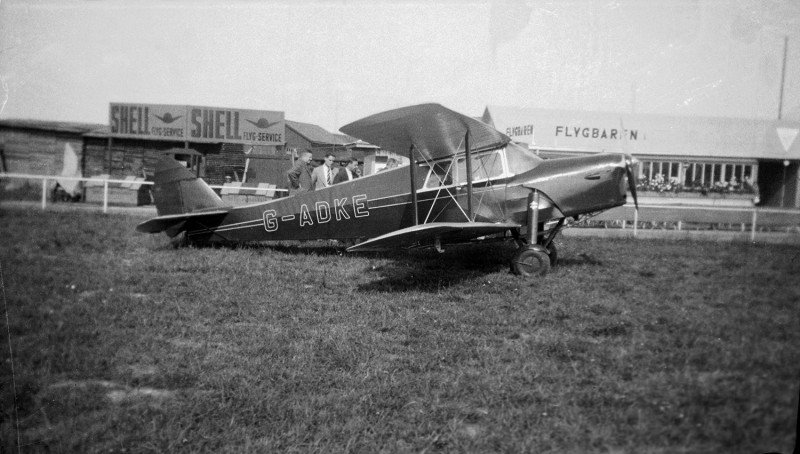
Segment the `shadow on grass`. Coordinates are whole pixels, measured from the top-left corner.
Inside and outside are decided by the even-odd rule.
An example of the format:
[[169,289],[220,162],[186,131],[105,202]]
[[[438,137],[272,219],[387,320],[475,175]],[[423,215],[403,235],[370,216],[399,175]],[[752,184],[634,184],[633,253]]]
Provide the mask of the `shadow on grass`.
[[347,253],[345,244],[329,240],[314,240],[312,241],[285,241],[270,243],[212,243],[204,245],[195,244],[191,247],[208,248],[245,249],[258,252],[267,250],[288,255],[322,258],[335,256],[344,257],[358,257],[378,260],[385,264],[370,266],[362,272],[376,279],[357,287],[359,291],[402,292],[411,291],[438,292],[451,286],[495,272],[510,272],[510,260],[516,248],[512,243],[499,243],[463,245],[451,245],[441,254],[431,249],[419,250],[399,250],[395,251]]
[[[258,251],[268,250],[283,254],[308,257],[360,257],[381,261],[381,265],[371,265],[363,270],[363,274],[370,277],[370,281],[357,286],[357,290],[368,292],[399,293],[414,291],[435,293],[468,281],[482,278],[494,273],[512,274],[510,262],[517,249],[516,243],[510,241],[449,245],[443,253],[439,253],[432,249],[349,253],[345,251],[347,245],[333,240],[311,240],[250,243],[213,243],[203,246],[197,245],[193,247],[240,249]],[[581,253],[559,258],[559,268],[577,266],[604,266],[603,261],[591,254]]]
[[366,270],[366,272],[378,274],[379,278],[357,288],[362,291],[372,291],[392,293],[400,293],[408,291],[438,292],[463,282],[483,277],[492,273],[510,273],[510,260],[515,250],[513,243],[493,243],[451,246],[444,253],[438,253],[433,250],[404,251],[376,254],[373,256],[391,259],[387,264]]
[[271,243],[248,243],[224,245],[217,243],[205,247],[221,247],[259,251],[268,250],[284,254],[323,257],[337,256],[344,257],[358,257],[387,261],[384,265],[371,266],[364,270],[364,274],[377,276],[377,280],[358,286],[361,291],[397,292],[418,291],[437,292],[462,282],[496,272],[510,272],[510,260],[517,246],[510,242],[480,243],[448,246],[444,253],[438,253],[432,249],[418,250],[399,250],[395,251],[347,253],[345,244],[330,240],[316,240],[314,241],[286,241]]
[[268,250],[284,254],[326,257],[329,256],[344,256],[346,247],[333,241],[313,240],[309,241],[256,242],[225,242],[221,241],[213,242],[194,242],[188,245],[181,245],[177,247],[169,243],[165,243],[158,246],[156,250],[167,250],[183,248],[208,249],[247,250],[258,252]]
[[[494,273],[512,274],[510,263],[517,249],[516,245],[511,241],[505,242],[450,246],[442,255],[432,250],[414,251],[381,254],[380,257],[393,259],[389,264],[366,272],[380,273],[381,279],[359,286],[359,290],[395,293],[410,291],[420,291],[437,292],[460,283],[481,278]],[[577,254],[559,258],[557,269],[568,267],[594,266],[601,267],[605,265],[604,261],[592,254],[582,252]],[[514,276],[524,282],[530,282],[530,278]]]

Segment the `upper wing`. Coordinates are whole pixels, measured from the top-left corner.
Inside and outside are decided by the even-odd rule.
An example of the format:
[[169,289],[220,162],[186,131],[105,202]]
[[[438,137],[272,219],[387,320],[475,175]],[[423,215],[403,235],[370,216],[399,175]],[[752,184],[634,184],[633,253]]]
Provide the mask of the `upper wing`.
[[204,220],[209,221],[221,218],[228,214],[229,210],[215,210],[210,211],[181,214],[166,215],[153,218],[137,225],[136,230],[143,233],[156,233],[164,231],[188,220]]
[[481,236],[503,232],[507,230],[520,228],[521,224],[511,223],[478,223],[474,222],[462,223],[438,223],[434,222],[410,227],[392,232],[366,241],[348,248],[348,252],[376,251],[401,248],[428,247],[433,246],[437,238],[442,244],[463,242]]
[[510,138],[483,122],[448,109],[438,104],[422,104],[388,111],[367,117],[344,126],[340,130],[349,135],[359,138],[384,149],[407,155],[411,146],[415,148],[415,156],[409,158],[431,160],[451,156],[464,148],[464,139],[466,132],[470,131],[470,149],[475,150],[497,148],[509,142]]

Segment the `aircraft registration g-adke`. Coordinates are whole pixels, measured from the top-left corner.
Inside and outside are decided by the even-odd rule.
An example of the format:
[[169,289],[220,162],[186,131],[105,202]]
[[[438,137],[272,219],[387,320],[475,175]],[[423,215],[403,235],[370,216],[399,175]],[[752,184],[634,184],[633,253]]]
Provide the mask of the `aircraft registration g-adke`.
[[152,233],[165,232],[173,241],[191,244],[330,239],[358,242],[346,251],[350,252],[432,247],[440,251],[449,244],[505,239],[516,241],[519,246],[510,262],[513,272],[523,275],[545,275],[558,258],[554,240],[569,218],[575,219],[625,204],[628,186],[638,207],[631,155],[616,153],[600,153],[588,156],[544,160],[487,124],[436,104],[420,104],[379,113],[343,126],[340,131],[390,151],[407,154],[411,164],[324,188],[245,206],[228,207],[205,182],[171,157],[158,162],[154,178],[154,197],[158,216],[136,226],[139,232]]

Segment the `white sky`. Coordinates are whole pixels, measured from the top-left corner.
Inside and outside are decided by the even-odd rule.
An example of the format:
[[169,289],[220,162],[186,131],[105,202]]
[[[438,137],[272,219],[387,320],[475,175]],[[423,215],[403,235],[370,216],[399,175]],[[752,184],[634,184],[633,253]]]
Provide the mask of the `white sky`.
[[285,111],[287,119],[318,124],[332,131],[366,115],[410,104],[437,102],[468,115],[479,116],[487,104],[579,110],[766,118],[777,118],[784,36],[789,36],[783,116],[800,120],[800,4],[797,0],[463,1],[244,1],[0,0],[0,117],[107,123],[109,102],[138,102]]

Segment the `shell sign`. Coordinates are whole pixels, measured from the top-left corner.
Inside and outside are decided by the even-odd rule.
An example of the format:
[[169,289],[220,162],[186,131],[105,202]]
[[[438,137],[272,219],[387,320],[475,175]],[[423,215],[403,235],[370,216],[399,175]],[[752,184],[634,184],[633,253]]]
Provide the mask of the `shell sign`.
[[281,145],[285,143],[285,121],[283,112],[250,110],[196,106],[183,106],[151,104],[110,103],[109,120],[112,137],[215,143],[239,143],[253,145]]

